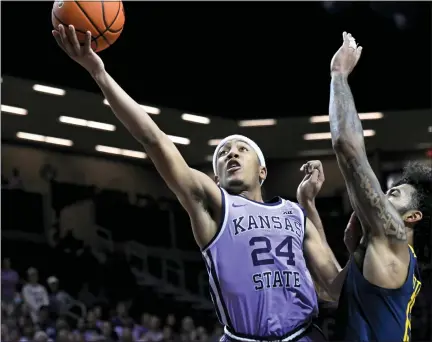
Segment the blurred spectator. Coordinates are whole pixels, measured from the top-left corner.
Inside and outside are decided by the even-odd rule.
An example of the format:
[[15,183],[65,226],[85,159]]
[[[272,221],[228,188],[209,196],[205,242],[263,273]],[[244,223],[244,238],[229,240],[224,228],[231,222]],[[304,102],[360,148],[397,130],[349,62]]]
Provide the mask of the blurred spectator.
[[140,324],[135,324],[133,331],[133,336],[135,340],[138,340],[142,336],[148,331],[149,324],[151,316],[147,313],[143,313],[141,316]]
[[171,326],[166,325],[163,329],[162,333],[163,335],[163,342],[176,342],[176,338],[175,338],[173,330]]
[[28,275],[28,283],[25,284],[22,291],[24,301],[28,307],[30,312],[31,317],[34,323],[38,322],[39,315],[39,311],[41,307],[49,305],[49,299],[47,291],[45,287],[38,283],[38,271],[33,267],[28,269],[27,273]]
[[180,339],[182,341],[194,341],[196,337],[196,333],[194,327],[194,323],[191,317],[187,316],[185,317],[184,317],[181,324]]
[[11,268],[11,263],[9,258],[4,258],[3,260],[1,272],[1,293],[2,301],[7,302],[5,303],[10,303],[14,301],[16,297],[16,286],[19,280],[19,277],[17,272]]
[[208,340],[208,335],[206,329],[204,327],[200,326],[201,327],[197,327],[196,332],[196,341],[199,342],[207,342]]
[[112,326],[110,322],[103,322],[101,326],[102,333],[102,337],[101,340],[105,342],[111,342],[119,340],[117,334],[113,331]]
[[102,318],[102,310],[101,306],[97,305],[99,306],[95,306],[92,311],[93,311],[94,316],[96,321],[96,325],[100,328],[101,328],[103,323]]
[[114,327],[121,327],[125,325],[128,321],[129,318],[126,304],[123,302],[119,302],[117,305],[116,309],[116,313],[112,320],[112,323]]
[[68,322],[64,319],[62,318],[58,318],[56,322],[55,328],[57,332],[64,331],[68,331],[69,333],[69,326]]
[[55,338],[56,331],[56,327],[53,321],[51,320],[50,315],[49,307],[47,306],[43,306],[40,308],[37,327],[40,331],[44,332],[47,336],[51,338]]
[[64,291],[59,289],[59,280],[55,276],[51,276],[47,279],[47,283],[50,290],[49,300],[49,304],[51,312],[55,313],[58,315],[66,314],[69,310],[72,305],[73,299],[69,294]]
[[63,330],[58,330],[58,332],[56,338],[56,342],[71,342],[72,338],[72,337],[67,329],[61,329]]
[[76,325],[76,329],[74,331],[75,336],[76,334],[80,335],[85,333],[86,329],[86,324],[85,319],[81,317],[82,318],[79,318]]
[[158,317],[154,316],[152,316],[150,320],[150,325],[149,323],[148,331],[143,334],[140,338],[139,341],[146,342],[159,342],[163,341],[164,336],[160,328],[160,321]]
[[12,175],[9,180],[9,186],[8,184],[9,189],[23,189],[23,182],[21,178],[19,170],[17,168],[13,168],[12,173]]
[[130,328],[124,328],[122,334],[121,338],[120,336],[120,341],[123,342],[133,342],[132,332]]
[[218,342],[223,334],[223,330],[222,326],[218,323],[216,323],[213,329],[212,335],[209,338],[209,342]]
[[84,335],[86,340],[90,340],[94,341],[95,340],[102,335],[102,331],[101,330],[97,325],[96,317],[93,311],[91,309],[87,314],[87,320],[85,330],[85,335]]
[[175,328],[176,322],[176,318],[174,314],[168,314],[166,318],[165,325],[171,327],[173,329]]
[[9,329],[7,325],[7,324],[2,323],[1,326],[1,331],[0,340],[3,341],[9,341]]
[[51,339],[49,339],[47,334],[46,333],[42,331],[39,331],[35,333],[33,340],[35,342],[47,342]]

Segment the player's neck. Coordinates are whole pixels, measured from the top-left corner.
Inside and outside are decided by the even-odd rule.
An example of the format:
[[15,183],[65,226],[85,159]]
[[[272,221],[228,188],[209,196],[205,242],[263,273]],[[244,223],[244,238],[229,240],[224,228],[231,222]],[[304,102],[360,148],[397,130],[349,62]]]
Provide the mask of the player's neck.
[[407,241],[409,245],[413,246],[414,242],[413,230],[409,228],[407,228]]
[[262,197],[261,189],[257,189],[257,190],[248,191],[246,190],[242,191],[239,195],[253,201],[263,203],[264,201]]

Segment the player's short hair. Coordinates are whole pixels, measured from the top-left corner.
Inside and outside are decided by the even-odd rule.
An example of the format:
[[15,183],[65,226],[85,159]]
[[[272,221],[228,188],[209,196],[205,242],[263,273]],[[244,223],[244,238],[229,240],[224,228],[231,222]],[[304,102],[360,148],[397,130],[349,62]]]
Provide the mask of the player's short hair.
[[417,162],[409,162],[404,169],[402,179],[398,181],[395,185],[396,186],[404,184],[408,184],[414,187],[416,191],[412,199],[409,210],[415,209],[421,211],[423,215],[422,220],[416,225],[416,229],[420,228],[430,228],[432,225],[432,167],[428,166],[423,163]]

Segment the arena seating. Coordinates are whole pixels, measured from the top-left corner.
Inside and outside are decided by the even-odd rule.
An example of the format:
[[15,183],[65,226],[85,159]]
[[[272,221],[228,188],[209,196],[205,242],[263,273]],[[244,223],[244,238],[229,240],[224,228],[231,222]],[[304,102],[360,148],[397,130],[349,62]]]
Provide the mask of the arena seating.
[[[53,275],[60,279],[61,287],[74,298],[80,298],[84,283],[98,299],[86,308],[91,312],[97,303],[103,307],[103,319],[110,320],[117,303],[122,302],[129,303],[128,308],[131,317],[138,325],[144,312],[163,319],[170,313],[180,317],[191,316],[197,326],[201,326],[209,332],[200,338],[187,335],[190,341],[212,341],[209,336],[213,335],[215,342],[221,328],[214,329],[216,321],[213,311],[192,309],[188,301],[180,301],[176,295],[169,291],[163,291],[152,285],[139,285],[132,269],[141,269],[136,264],[143,261],[128,257],[123,247],[125,242],[133,240],[140,245],[146,246],[164,251],[180,250],[199,257],[185,260],[182,264],[184,275],[184,291],[208,300],[207,291],[203,292],[203,281],[206,277],[204,267],[193,239],[187,215],[177,202],[166,198],[156,199],[139,193],[134,200],[130,200],[127,193],[81,185],[51,182],[51,203],[54,214],[52,218],[44,216],[44,197],[40,194],[20,190],[2,189],[2,223],[3,235],[2,239],[3,255],[11,258],[14,268],[25,282],[27,269],[32,266],[38,270],[41,283],[45,285],[46,279]],[[94,204],[95,224],[108,231],[113,241],[114,246],[112,250],[104,250],[103,257],[97,254],[89,241],[80,241],[70,234],[60,233],[58,219],[63,209],[82,200],[91,200]],[[345,262],[347,256],[343,244],[343,233],[348,217],[343,214],[341,197],[317,199],[317,204],[327,231],[327,237],[341,263]],[[159,256],[155,255],[147,259],[147,271],[152,277],[160,278],[176,287],[180,283],[176,272],[168,272],[164,278],[164,266]],[[331,337],[332,328],[332,308],[322,307],[319,323]],[[415,307],[413,315],[421,317],[422,322],[429,312],[420,304]],[[427,336],[427,324],[417,324],[414,335]],[[69,317],[68,322],[71,327],[77,326],[78,321]],[[51,241],[46,237],[53,228],[56,233]],[[175,229],[174,240],[171,228]],[[123,327],[131,326],[123,322]],[[12,316],[4,312],[5,317]]]

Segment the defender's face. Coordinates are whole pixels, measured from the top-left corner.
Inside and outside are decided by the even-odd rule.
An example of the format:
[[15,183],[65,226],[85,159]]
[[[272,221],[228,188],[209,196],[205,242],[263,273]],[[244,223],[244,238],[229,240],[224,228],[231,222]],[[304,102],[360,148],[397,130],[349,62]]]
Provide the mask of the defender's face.
[[386,192],[386,196],[390,202],[398,211],[402,217],[409,209],[417,209],[412,207],[412,201],[414,197],[416,191],[414,187],[408,184],[403,184],[391,188]]
[[249,145],[242,141],[236,140],[232,140],[223,145],[219,151],[217,157],[217,176],[220,186],[226,189],[249,187],[260,183],[261,177],[265,179],[265,168],[261,167],[256,153]]

